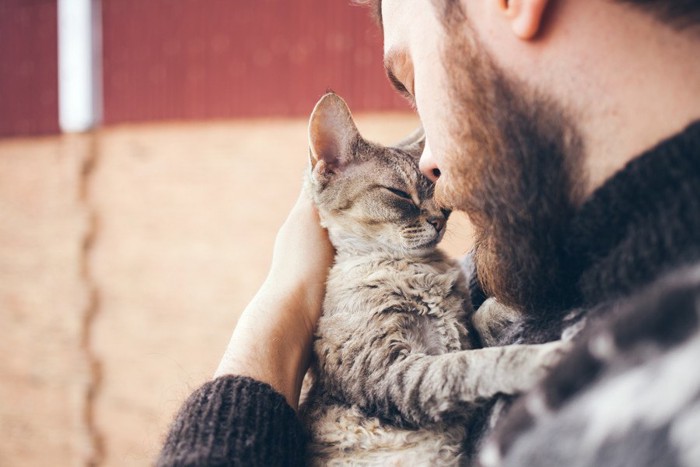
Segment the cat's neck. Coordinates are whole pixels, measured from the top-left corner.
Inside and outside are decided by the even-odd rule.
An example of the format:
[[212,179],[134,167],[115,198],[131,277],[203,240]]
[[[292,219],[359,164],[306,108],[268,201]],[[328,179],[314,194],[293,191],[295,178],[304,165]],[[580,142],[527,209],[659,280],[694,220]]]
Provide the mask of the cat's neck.
[[430,262],[443,259],[443,254],[434,248],[407,251],[405,250],[394,249],[375,244],[373,245],[366,245],[359,242],[355,243],[345,242],[341,244],[335,245],[336,251],[336,262],[354,261],[366,259],[370,261],[379,259],[393,261]]
[[433,258],[435,254],[442,255],[434,247],[419,249],[413,249],[409,250],[394,246],[386,245],[376,239],[369,241],[349,235],[332,228],[329,231],[330,240],[336,250],[336,259],[349,259],[361,257],[375,257],[380,256],[387,259],[394,259],[401,260],[412,259],[418,261]]

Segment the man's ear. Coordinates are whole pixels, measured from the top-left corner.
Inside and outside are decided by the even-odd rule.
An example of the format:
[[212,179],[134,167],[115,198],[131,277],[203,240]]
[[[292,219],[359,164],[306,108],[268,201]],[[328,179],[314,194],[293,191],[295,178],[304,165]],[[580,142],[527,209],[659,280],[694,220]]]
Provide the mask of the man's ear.
[[332,174],[347,164],[352,156],[353,145],[360,136],[347,105],[343,99],[331,92],[324,95],[316,105],[311,115],[309,123],[309,135],[310,157],[311,166],[314,171],[321,171],[325,174]]
[[501,8],[509,18],[512,30],[515,35],[524,40],[528,40],[534,38],[540,30],[541,22],[548,4],[550,0],[497,0]]

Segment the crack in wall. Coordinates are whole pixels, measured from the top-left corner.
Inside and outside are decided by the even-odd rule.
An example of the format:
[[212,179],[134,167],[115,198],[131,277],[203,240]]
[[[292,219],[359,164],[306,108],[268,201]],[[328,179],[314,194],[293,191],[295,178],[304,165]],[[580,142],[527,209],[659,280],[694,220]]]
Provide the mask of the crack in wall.
[[96,319],[100,310],[100,298],[98,285],[95,280],[92,262],[92,256],[96,239],[99,231],[98,214],[97,209],[91,196],[91,189],[92,177],[99,159],[98,132],[94,131],[82,136],[87,139],[86,149],[83,153],[79,175],[78,196],[86,215],[86,225],[81,244],[80,272],[87,296],[86,305],[83,315],[80,340],[80,348],[84,356],[88,374],[85,390],[82,416],[87,440],[86,465],[92,467],[102,464],[105,456],[105,448],[103,436],[100,432],[96,422],[95,407],[102,385],[102,367],[99,357],[94,351],[93,342],[93,333]]

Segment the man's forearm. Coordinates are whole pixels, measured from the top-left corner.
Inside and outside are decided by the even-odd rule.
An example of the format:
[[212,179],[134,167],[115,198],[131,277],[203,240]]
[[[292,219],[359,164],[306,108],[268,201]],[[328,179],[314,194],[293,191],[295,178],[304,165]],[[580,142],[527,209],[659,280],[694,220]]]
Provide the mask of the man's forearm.
[[[285,397],[289,405],[296,410],[298,403],[302,380],[308,366],[312,327],[303,320],[303,309],[306,305],[303,290],[286,292],[278,291],[268,280],[242,314],[216,372],[214,376],[234,375],[246,376],[268,384]],[[298,339],[300,334],[309,334],[308,339]],[[286,310],[282,314],[279,309]]]

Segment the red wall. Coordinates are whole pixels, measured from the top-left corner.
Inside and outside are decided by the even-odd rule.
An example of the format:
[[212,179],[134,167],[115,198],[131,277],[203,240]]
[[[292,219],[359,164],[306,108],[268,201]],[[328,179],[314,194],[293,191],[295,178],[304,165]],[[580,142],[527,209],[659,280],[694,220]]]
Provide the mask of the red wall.
[[[408,105],[389,87],[381,62],[381,34],[366,9],[350,5],[350,0],[102,0],[104,124],[171,119],[197,119],[296,116],[307,116],[317,99],[329,87],[345,97],[353,111],[408,110]],[[0,137],[58,132],[57,0],[0,0]]]
[[54,133],[58,131],[58,72],[57,49],[57,7],[56,0],[0,0],[0,137],[6,136]]
[[408,109],[407,104],[390,89],[383,72],[380,30],[372,22],[366,9],[350,5],[348,0],[126,0],[105,0],[103,6],[104,30],[104,71],[105,123],[161,119],[213,118],[308,115],[319,96],[329,87],[345,97],[353,110]]

